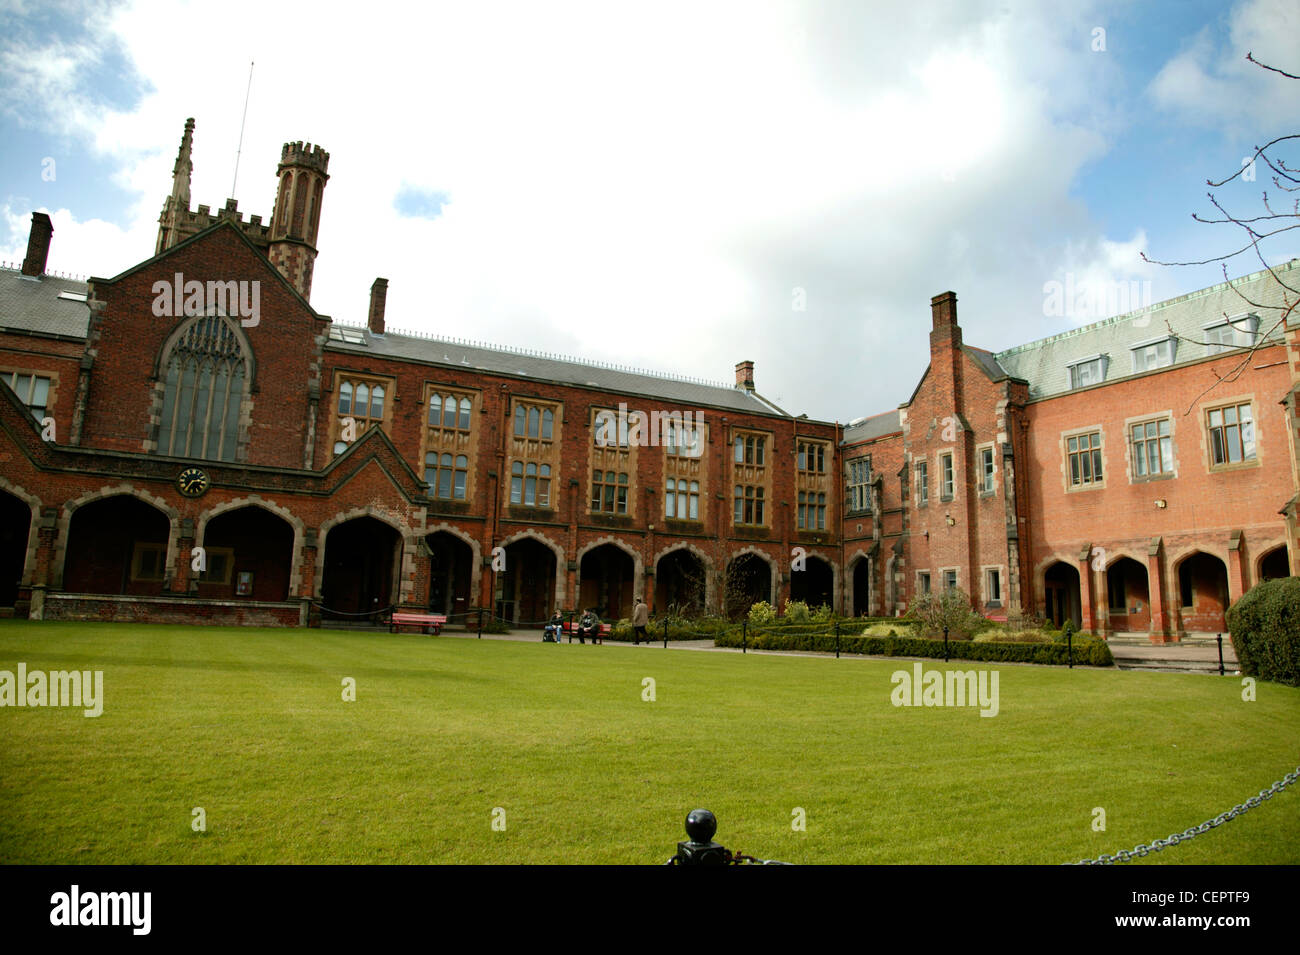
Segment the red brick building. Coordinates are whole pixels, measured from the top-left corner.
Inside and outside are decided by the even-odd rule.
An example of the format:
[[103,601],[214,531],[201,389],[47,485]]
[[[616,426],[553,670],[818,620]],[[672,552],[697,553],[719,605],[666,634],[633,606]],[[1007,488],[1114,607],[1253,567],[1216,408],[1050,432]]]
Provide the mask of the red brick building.
[[[313,624],[323,616],[350,620],[395,606],[461,615],[483,608],[522,625],[557,610],[596,606],[607,617],[627,616],[636,596],[660,608],[735,609],[753,600],[825,602],[846,613],[895,614],[924,589],[956,583],[994,617],[1021,608],[1102,631],[1148,631],[1157,640],[1221,627],[1224,606],[1263,577],[1288,575],[1295,564],[1300,326],[1273,329],[1276,311],[1215,324],[1235,293],[1220,287],[995,355],[963,343],[953,292],[933,299],[930,364],[901,408],[842,426],[790,415],[758,393],[751,361],[737,363],[735,385],[715,384],[461,341],[400,333],[385,325],[386,279],[375,279],[365,325],[335,322],[311,308],[310,294],[329,155],[311,144],[285,144],[270,223],[226,207],[189,209],[192,120],[187,124],[153,257],[114,277],[77,282],[44,274],[53,227],[36,212],[24,267],[0,275],[0,451],[0,611],[40,618]],[[1281,303],[1266,274],[1246,278],[1253,302]],[[1233,370],[1232,379],[1204,392],[1208,374]]]

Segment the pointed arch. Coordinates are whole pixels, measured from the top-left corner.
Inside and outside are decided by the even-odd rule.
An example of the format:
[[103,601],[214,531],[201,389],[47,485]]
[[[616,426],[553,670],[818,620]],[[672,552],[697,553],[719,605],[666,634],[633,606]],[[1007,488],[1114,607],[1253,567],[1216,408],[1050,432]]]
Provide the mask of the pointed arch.
[[[163,455],[234,462],[243,458],[252,387],[255,371],[251,346],[238,321],[233,320],[217,308],[179,323],[159,350],[154,367],[155,393],[152,433],[147,444],[149,450]],[[238,296],[239,292],[226,287],[225,294]]]

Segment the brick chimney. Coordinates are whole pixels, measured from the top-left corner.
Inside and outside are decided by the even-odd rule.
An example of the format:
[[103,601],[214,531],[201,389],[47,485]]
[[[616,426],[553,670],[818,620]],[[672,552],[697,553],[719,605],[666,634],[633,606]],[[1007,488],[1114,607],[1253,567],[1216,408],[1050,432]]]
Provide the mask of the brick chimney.
[[382,335],[385,331],[385,305],[388,280],[384,278],[376,278],[371,288],[370,307],[368,321],[368,328],[372,334]]
[[33,212],[27,255],[21,267],[22,274],[36,277],[45,273],[51,239],[53,232],[52,222],[47,214],[42,212]]
[[743,361],[736,364],[735,368],[736,378],[736,387],[751,391],[755,390],[754,375],[753,373],[754,365],[753,361]]

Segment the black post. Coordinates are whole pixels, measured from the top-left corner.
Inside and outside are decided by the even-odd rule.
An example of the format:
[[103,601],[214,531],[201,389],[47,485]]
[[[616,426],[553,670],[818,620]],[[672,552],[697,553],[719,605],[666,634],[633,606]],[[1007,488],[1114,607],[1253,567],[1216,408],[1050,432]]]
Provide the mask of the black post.
[[747,620],[742,619],[742,654],[747,653]]
[[946,625],[943,630],[944,636],[944,644],[945,662],[949,662],[949,647],[948,643],[949,629]]
[[835,642],[835,653],[837,660],[840,656],[840,632],[838,620],[834,624]]
[[663,644],[665,649],[667,648],[668,640],[669,619],[665,616],[663,624],[663,629],[664,633],[663,638]]
[[1072,631],[1067,633],[1067,657],[1068,667],[1072,669],[1073,665],[1072,656]]
[[[568,616],[567,624],[568,636],[568,643],[572,643],[573,629],[573,616],[571,612]],[[559,643],[557,634],[557,643]]]
[[483,623],[483,608],[478,608],[478,639],[482,639]]
[[1222,635],[1220,632],[1217,636],[1219,663],[1219,675],[1225,675],[1225,672],[1223,656],[1223,650]]

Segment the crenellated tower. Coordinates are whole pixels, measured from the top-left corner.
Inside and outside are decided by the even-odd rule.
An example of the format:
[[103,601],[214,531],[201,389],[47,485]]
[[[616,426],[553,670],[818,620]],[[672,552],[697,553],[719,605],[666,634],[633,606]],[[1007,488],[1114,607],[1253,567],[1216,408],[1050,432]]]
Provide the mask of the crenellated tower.
[[277,171],[279,183],[269,234],[268,258],[304,297],[309,299],[315,258],[317,254],[316,245],[323,192],[329,177],[327,173],[329,154],[318,145],[298,142],[285,144]]

